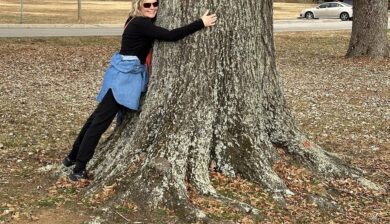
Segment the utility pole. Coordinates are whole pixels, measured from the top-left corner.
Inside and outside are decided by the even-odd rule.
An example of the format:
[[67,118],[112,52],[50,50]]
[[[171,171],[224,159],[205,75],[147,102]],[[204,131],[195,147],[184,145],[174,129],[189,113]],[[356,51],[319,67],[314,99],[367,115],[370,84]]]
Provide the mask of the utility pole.
[[23,0],[20,0],[20,21],[19,21],[21,25],[23,22],[23,4],[24,4]]

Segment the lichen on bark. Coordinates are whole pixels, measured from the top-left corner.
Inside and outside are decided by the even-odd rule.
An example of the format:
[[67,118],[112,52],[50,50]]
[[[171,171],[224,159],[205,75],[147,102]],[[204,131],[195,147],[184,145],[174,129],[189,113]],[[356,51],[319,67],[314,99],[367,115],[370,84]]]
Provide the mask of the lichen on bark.
[[[321,175],[345,175],[357,179],[362,178],[361,172],[346,165],[334,156],[321,149],[317,144],[305,144],[306,139],[296,126],[286,103],[276,67],[272,27],[272,1],[238,0],[224,1],[224,9],[219,9],[217,26],[203,30],[176,43],[156,42],[154,50],[153,71],[148,92],[143,103],[141,112],[128,114],[123,125],[117,128],[109,140],[100,146],[90,166],[96,177],[87,193],[92,194],[105,186],[117,183],[118,193],[112,200],[129,198],[145,210],[150,210],[160,206],[165,206],[175,211],[183,220],[190,221],[207,219],[206,215],[190,202],[186,186],[191,185],[201,194],[219,199],[252,213],[256,214],[260,210],[245,203],[220,195],[212,185],[209,175],[210,164],[213,163],[213,169],[234,179],[238,175],[248,180],[262,185],[279,200],[285,195],[294,194],[271,167],[279,157],[275,149],[279,147],[311,169]],[[172,29],[196,19],[207,8],[212,10],[222,3],[215,0],[198,1],[194,0],[161,1],[158,25]]]

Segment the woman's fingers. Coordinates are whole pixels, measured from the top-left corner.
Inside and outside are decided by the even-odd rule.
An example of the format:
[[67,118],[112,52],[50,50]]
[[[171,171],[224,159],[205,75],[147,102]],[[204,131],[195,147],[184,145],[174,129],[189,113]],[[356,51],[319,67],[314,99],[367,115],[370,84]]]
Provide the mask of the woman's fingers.
[[217,18],[216,14],[212,14],[214,15],[210,15],[210,17],[212,21],[216,21],[217,19]]
[[206,27],[215,25],[216,21],[217,21],[217,17],[216,14],[214,14],[208,15],[209,11],[208,9],[205,14],[202,17],[203,22]]
[[210,15],[210,19],[211,25],[215,25],[215,24],[217,20],[217,18],[216,14],[212,14],[214,15]]
[[215,25],[217,18],[215,17],[211,17],[209,21],[210,26],[211,25]]

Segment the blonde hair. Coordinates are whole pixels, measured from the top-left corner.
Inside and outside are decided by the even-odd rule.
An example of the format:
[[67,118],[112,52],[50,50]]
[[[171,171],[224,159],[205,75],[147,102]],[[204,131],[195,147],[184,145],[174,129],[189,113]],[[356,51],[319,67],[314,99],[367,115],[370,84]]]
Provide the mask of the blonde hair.
[[131,2],[131,6],[130,11],[128,16],[133,18],[138,16],[142,16],[142,14],[140,10],[141,4],[143,4],[144,0],[132,0]]

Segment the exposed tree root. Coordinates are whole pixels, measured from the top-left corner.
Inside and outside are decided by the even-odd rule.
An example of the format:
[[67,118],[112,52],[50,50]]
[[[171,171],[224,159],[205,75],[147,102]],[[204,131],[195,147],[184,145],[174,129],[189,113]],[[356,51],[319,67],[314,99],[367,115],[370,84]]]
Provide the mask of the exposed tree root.
[[[282,205],[286,204],[285,197],[293,194],[272,167],[276,150],[271,139],[261,139],[245,134],[230,139],[228,143],[213,144],[215,141],[211,124],[201,124],[207,131],[192,133],[198,136],[182,141],[176,141],[181,137],[172,137],[164,143],[171,148],[167,151],[162,148],[155,148],[162,139],[156,139],[148,148],[136,147],[127,143],[135,137],[126,128],[121,131],[115,132],[108,142],[103,146],[92,166],[97,174],[95,182],[88,191],[91,194],[115,182],[120,182],[118,194],[111,198],[105,205],[113,204],[118,200],[132,199],[143,211],[151,211],[161,206],[165,206],[174,211],[184,222],[208,222],[209,220],[205,213],[192,204],[188,197],[186,183],[191,184],[200,194],[217,199],[237,208],[246,213],[257,215],[261,213],[260,209],[234,199],[220,195],[212,185],[209,175],[209,167],[211,159],[217,159],[215,169],[232,177],[239,175],[245,179],[262,185],[272,194],[275,201]],[[350,177],[357,180],[365,187],[376,190],[384,190],[365,178],[359,169],[353,168],[335,156],[325,151],[317,145],[309,141],[298,132],[290,131],[295,134],[287,137],[283,143],[278,143],[290,156],[299,161],[305,166],[323,176]],[[331,210],[338,207],[325,198],[313,196],[313,202]],[[187,136],[187,132],[177,133],[177,136]],[[146,153],[145,149],[151,150],[152,147],[154,151]],[[134,122],[133,118],[126,122]],[[241,149],[238,155],[237,148]],[[195,125],[194,129],[199,130]]]
[[178,180],[176,176],[172,175],[173,166],[168,160],[160,157],[152,159],[144,164],[142,169],[134,176],[125,181],[126,185],[122,185],[122,194],[121,198],[129,198],[136,203],[143,211],[152,211],[160,206],[166,207],[174,211],[184,222],[196,222],[198,221],[205,222],[209,220],[205,213],[194,206],[190,201],[187,194],[187,190],[182,180]]
[[363,171],[348,164],[336,156],[329,153],[316,144],[309,141],[303,136],[299,136],[291,142],[286,148],[286,151],[294,157],[298,159],[307,167],[326,177],[326,176],[341,177],[348,177],[359,181],[366,188],[378,191],[384,191],[383,187],[376,184],[363,177]]
[[258,215],[261,213],[259,209],[252,206],[248,204],[225,196],[218,194],[212,196],[217,199],[225,202],[238,208],[242,211],[248,214]]
[[275,95],[279,95],[279,100],[273,103],[274,107],[269,108],[266,129],[272,144],[285,150],[287,154],[291,156],[309,169],[324,177],[348,177],[358,181],[366,188],[382,192],[384,191],[383,187],[372,182],[364,177],[364,173],[361,169],[354,167],[337,157],[337,155],[329,153],[316,144],[307,139],[304,134],[301,133],[296,126],[293,118],[286,104],[283,94],[281,94],[277,91]]
[[332,201],[325,197],[322,197],[317,195],[309,194],[307,198],[309,202],[314,203],[318,206],[323,213],[329,214],[333,214],[336,212],[342,212],[342,208],[333,201]]

